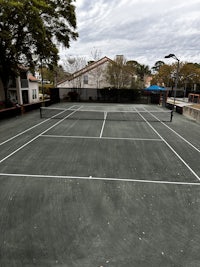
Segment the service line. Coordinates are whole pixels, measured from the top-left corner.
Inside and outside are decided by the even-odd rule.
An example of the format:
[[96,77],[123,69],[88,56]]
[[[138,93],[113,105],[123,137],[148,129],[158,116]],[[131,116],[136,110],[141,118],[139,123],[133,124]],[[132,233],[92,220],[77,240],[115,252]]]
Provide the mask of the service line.
[[115,140],[123,140],[140,141],[150,141],[159,142],[163,142],[163,140],[158,138],[132,138],[126,137],[128,138],[124,137],[104,137],[98,136],[100,137],[96,136],[97,137],[93,136],[73,136],[57,135],[47,135],[43,134],[42,136],[41,134],[41,137],[54,138],[69,138],[74,139],[72,138],[77,139],[98,139]]
[[82,180],[88,180],[110,181],[117,181],[124,182],[139,183],[156,184],[167,185],[183,185],[196,186],[200,186],[200,182],[182,182],[171,181],[151,180],[140,179],[122,178],[106,177],[102,177],[82,176],[73,176],[45,175],[24,174],[22,174],[4,173],[0,173],[0,176],[16,177],[23,178],[21,177],[28,178],[35,178],[54,179],[62,179],[71,180],[75,179]]

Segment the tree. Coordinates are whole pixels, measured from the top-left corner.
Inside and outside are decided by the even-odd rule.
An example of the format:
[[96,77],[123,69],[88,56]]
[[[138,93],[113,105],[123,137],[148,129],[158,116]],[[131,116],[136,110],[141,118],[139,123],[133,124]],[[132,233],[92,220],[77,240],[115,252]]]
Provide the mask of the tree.
[[139,77],[141,81],[144,81],[145,76],[147,75],[151,75],[151,72],[148,65],[138,64],[137,69],[136,67],[136,72]]
[[[58,50],[57,45],[61,44],[65,47],[69,47],[70,40],[76,40],[78,36],[76,29],[76,22],[75,7],[73,4],[74,0],[25,0],[21,1],[15,0],[0,0],[0,7],[1,5],[0,15],[0,77],[3,83],[6,101],[8,99],[7,90],[10,76],[14,76],[18,75],[20,66],[25,66],[33,68],[35,64],[38,64],[38,61],[44,65],[53,65],[57,64],[58,58]],[[33,61],[32,56],[37,55],[37,60]]]
[[114,88],[119,89],[131,87],[133,77],[135,73],[134,74],[133,68],[131,71],[130,66],[129,64],[128,66],[126,59],[125,60],[124,56],[118,55],[120,56],[116,56],[115,60],[111,63],[109,63],[109,64],[106,71],[106,78],[107,80]]
[[[98,89],[100,88],[100,84],[103,76],[104,76],[104,69],[102,65],[97,65],[97,67],[92,70],[91,73],[92,77],[96,84],[96,88]],[[101,51],[94,47],[92,51],[91,50],[92,62],[98,62],[96,61],[100,60],[101,56]]]
[[[75,57],[69,56],[71,57],[66,57],[66,60],[64,62],[64,67],[66,70],[66,71],[70,73],[70,75],[76,76],[76,74],[77,72],[85,67],[86,67],[86,61],[85,57]],[[80,76],[79,75],[76,79],[72,79],[73,87],[74,88],[81,88],[82,86],[82,77]]]
[[54,83],[54,86],[57,87],[57,82],[59,82],[65,79],[70,75],[69,73],[65,71],[62,65],[59,65],[55,67],[53,71],[52,73],[51,71],[51,76],[50,80],[52,81],[53,79]]
[[134,60],[131,60],[127,62],[127,65],[134,71],[136,79],[134,81],[133,79],[134,85],[134,86],[136,89],[140,89],[144,88],[145,77],[147,77],[152,74],[151,73],[149,66],[147,65],[140,64],[140,63]]
[[37,73],[41,81],[41,78],[43,78],[43,80],[46,80],[50,82],[51,84],[52,85],[56,87],[57,86],[57,82],[61,81],[67,78],[70,74],[64,70],[62,65],[57,65],[59,66],[55,66],[52,68],[54,69],[45,67],[41,68],[39,66],[37,70],[36,68],[36,73]]
[[158,70],[157,69],[157,73],[153,76],[152,80],[152,84],[156,84],[162,86],[166,86],[170,87],[172,85],[173,79],[173,73],[176,69],[176,66],[164,64],[165,65],[160,66]]
[[[191,90],[194,85],[194,84],[199,87],[200,77],[200,68],[199,64],[195,63],[180,62],[179,71],[178,87],[181,88],[181,87],[186,89],[186,87]],[[177,65],[178,64],[174,63],[170,65],[165,64],[161,66],[160,67],[156,74],[153,76],[152,83],[157,84],[162,86],[163,85],[168,87],[172,87],[172,89],[173,89],[175,82],[177,67]]]
[[199,81],[200,83],[200,65],[196,63],[189,63],[185,62],[187,63],[181,64],[181,66],[179,76],[179,86],[184,87],[185,90],[192,91],[198,89],[199,91],[200,86]]
[[86,58],[84,57],[78,56],[74,57],[70,56],[68,58],[68,56],[64,59],[63,66],[64,64],[64,69],[71,74],[72,74],[80,70],[86,66],[87,65]]
[[159,72],[160,67],[164,65],[165,63],[162,61],[157,61],[153,67],[152,66],[152,70],[157,72],[158,70]]
[[94,46],[91,52],[92,60],[95,61],[100,60],[102,52],[100,52],[102,51],[96,48]]

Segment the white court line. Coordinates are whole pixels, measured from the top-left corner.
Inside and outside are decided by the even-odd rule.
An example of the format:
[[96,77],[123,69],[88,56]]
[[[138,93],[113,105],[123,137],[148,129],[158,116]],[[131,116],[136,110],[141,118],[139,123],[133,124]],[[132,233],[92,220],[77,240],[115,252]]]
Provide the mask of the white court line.
[[72,138],[79,139],[99,139],[116,140],[124,140],[141,141],[150,141],[163,142],[163,140],[162,139],[144,138],[128,138],[112,137],[103,137],[87,136],[71,136],[55,135],[46,135],[44,134],[39,137],[55,138],[69,138],[74,139]]
[[[174,130],[171,128],[166,124],[164,122],[160,121],[162,124],[174,133],[180,138],[188,144],[198,152],[200,153],[200,150],[191,143],[189,141],[179,134]],[[156,118],[155,115],[151,114],[151,111],[149,111],[144,108],[145,110],[146,111],[152,115],[152,116]]]
[[72,110],[77,107],[77,111],[78,110],[80,106],[76,105],[72,105],[74,106],[71,106],[67,109]]
[[1,143],[0,142],[0,146],[14,139],[27,132],[33,129],[38,126],[39,126],[44,123],[50,120],[50,119],[51,118],[47,119],[46,120],[39,123],[26,130],[25,130],[22,132],[21,132],[18,134],[8,139]]
[[[14,139],[27,132],[35,128],[48,121],[52,119],[51,118],[47,118],[49,119],[46,119],[43,121],[27,129],[8,139],[3,142],[0,143],[0,146],[8,142],[13,140]],[[74,107],[73,105],[72,108]]]
[[2,159],[1,158],[0,163],[4,162],[7,159],[18,152],[19,151],[25,147],[29,144],[31,143],[40,137],[40,136],[56,126],[66,119],[68,117],[77,111],[78,110],[74,111],[67,115],[67,116],[60,120],[56,123],[41,133],[36,136],[26,143],[11,153]]
[[87,180],[91,180],[110,181],[116,181],[125,182],[138,183],[157,184],[179,185],[185,185],[200,186],[200,183],[198,182],[182,182],[170,181],[152,180],[136,179],[126,178],[122,179],[124,178],[105,177],[96,177],[88,176],[90,177],[84,176],[71,176],[47,175],[21,174],[4,173],[0,173],[0,176],[18,177],[37,178],[41,178],[60,179],[69,179],[74,180],[72,179]]
[[103,132],[104,129],[107,116],[107,112],[104,112],[104,118],[101,131],[100,134],[100,138],[102,138]]
[[143,116],[138,112],[139,114],[146,122],[151,128],[164,142],[170,149],[182,162],[199,181],[200,181],[200,177],[197,174],[184,160],[173,148],[158,132]]
[[[113,114],[111,113],[121,113],[125,112],[130,113],[136,113],[140,112],[142,113],[146,113],[146,111],[145,110],[141,110],[139,111],[134,108],[134,111],[133,109],[125,110],[115,110],[110,109],[106,110],[90,109],[82,109],[79,111],[84,112],[88,112],[101,113],[105,113],[105,112]],[[151,112],[158,113],[160,113],[160,111],[156,110],[151,110]],[[162,113],[171,114],[171,112],[169,111],[162,111]],[[72,108],[69,110],[76,110],[78,109]],[[45,109],[50,109],[50,110],[54,108],[48,108],[48,107]],[[64,110],[68,110],[70,109],[66,109]],[[58,109],[63,109],[61,108],[60,108]],[[158,117],[157,120],[159,120]]]
[[198,152],[200,153],[200,149],[199,149],[196,147],[186,139],[182,136],[179,134],[174,130],[164,123],[163,122],[161,123],[174,133],[180,138],[188,144]]

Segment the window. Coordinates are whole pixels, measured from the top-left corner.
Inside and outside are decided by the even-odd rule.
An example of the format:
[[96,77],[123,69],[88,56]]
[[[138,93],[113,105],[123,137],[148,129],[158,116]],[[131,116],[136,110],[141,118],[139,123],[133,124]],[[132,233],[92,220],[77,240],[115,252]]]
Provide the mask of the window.
[[84,84],[88,84],[88,75],[84,75],[83,80],[84,78]]
[[32,91],[32,99],[37,99],[37,91],[38,90],[34,89]]

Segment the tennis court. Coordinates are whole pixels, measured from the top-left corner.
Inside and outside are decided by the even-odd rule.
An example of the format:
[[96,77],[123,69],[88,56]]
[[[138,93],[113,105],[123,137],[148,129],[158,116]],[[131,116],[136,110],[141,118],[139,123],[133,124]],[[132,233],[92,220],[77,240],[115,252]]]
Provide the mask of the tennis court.
[[60,103],[55,105],[14,118],[0,122],[0,266],[34,266],[111,267],[154,266],[195,267],[200,266],[199,248],[200,244],[200,142],[199,137],[200,125],[180,115],[153,105],[76,103]]

